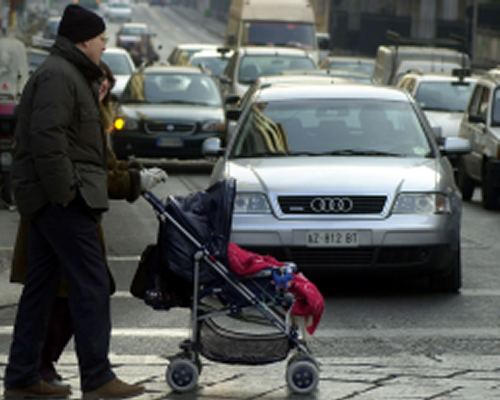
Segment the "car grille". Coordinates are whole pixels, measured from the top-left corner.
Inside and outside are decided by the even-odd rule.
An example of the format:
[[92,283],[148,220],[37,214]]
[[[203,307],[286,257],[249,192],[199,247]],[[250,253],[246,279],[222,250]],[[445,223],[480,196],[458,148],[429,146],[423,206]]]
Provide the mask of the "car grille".
[[[386,196],[358,196],[336,195],[320,195],[316,196],[279,196],[278,200],[281,210],[284,214],[342,214],[380,214],[384,207],[386,200]],[[313,200],[318,198],[325,199],[335,199],[335,205],[331,207],[323,207],[323,209],[316,208],[316,210],[312,208]],[[352,201],[352,208],[345,206],[339,207],[338,199],[344,200],[348,198]]]
[[381,248],[373,247],[362,247],[350,249],[342,248],[319,248],[297,247],[259,247],[245,246],[245,249],[265,255],[270,255],[281,261],[293,261],[301,268],[370,267],[377,266],[381,267],[394,266],[414,266],[429,262],[434,253],[433,248],[420,246],[410,247],[385,247]]
[[163,133],[168,132],[166,133],[172,132],[184,134],[192,134],[196,128],[196,124],[192,123],[167,122],[166,122],[146,122],[145,128],[148,133]]

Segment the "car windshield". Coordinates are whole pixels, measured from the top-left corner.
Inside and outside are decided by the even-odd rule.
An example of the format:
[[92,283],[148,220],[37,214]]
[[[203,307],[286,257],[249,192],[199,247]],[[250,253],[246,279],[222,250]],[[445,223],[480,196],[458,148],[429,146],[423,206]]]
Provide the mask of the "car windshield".
[[464,82],[458,86],[455,82],[422,82],[418,87],[415,95],[415,99],[420,105],[422,109],[432,111],[463,112],[466,107],[474,85],[469,82]]
[[221,107],[222,101],[218,89],[213,79],[207,75],[199,74],[165,73],[137,74],[132,77],[128,83],[121,99],[122,103],[176,104],[190,104]]
[[102,59],[110,68],[114,75],[130,75],[132,72],[132,67],[128,60],[127,56],[123,54],[119,54],[109,53],[104,52],[102,55]]
[[260,22],[254,21],[245,24],[245,31],[243,43],[246,45],[267,45],[286,46],[299,47],[307,49],[312,49],[316,41],[314,28],[313,24],[307,23],[270,22]]
[[228,62],[228,58],[216,57],[196,57],[191,60],[191,64],[195,66],[199,66],[207,69],[211,71],[213,75],[217,76],[221,76]]
[[301,100],[276,101],[253,104],[243,121],[231,153],[230,158],[251,157],[319,156],[324,155],[357,156],[429,157],[432,151],[423,128],[412,106],[405,102],[358,99]]
[[279,55],[269,54],[271,55],[249,55],[242,57],[239,68],[239,74],[238,79],[240,83],[247,84],[253,83],[258,77],[268,75],[279,75],[282,71],[289,70],[314,70],[316,67],[313,60],[306,56],[301,56]]
[[130,9],[130,6],[128,4],[122,3],[112,3],[108,6],[111,8],[118,9]]
[[136,36],[140,36],[144,34],[147,34],[147,30],[143,27],[123,27],[120,32],[121,35]]

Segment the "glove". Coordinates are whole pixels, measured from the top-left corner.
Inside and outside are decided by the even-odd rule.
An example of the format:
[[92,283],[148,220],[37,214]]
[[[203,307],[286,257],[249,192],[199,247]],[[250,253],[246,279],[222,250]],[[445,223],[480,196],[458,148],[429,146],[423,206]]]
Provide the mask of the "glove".
[[157,185],[162,182],[166,182],[168,177],[167,173],[163,170],[154,166],[153,168],[148,168],[140,170],[140,179],[141,191],[145,192],[150,190]]

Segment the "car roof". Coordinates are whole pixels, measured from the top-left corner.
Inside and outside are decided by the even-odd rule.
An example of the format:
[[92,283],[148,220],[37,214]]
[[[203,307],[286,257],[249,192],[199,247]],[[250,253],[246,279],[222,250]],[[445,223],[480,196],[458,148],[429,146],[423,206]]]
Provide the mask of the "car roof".
[[249,55],[266,55],[270,54],[281,55],[308,55],[307,51],[303,49],[293,48],[288,47],[270,46],[243,46],[239,48],[239,52]]
[[331,55],[330,55],[323,58],[329,61],[338,61],[340,62],[345,61],[349,61],[361,63],[366,63],[373,64],[375,63],[375,59],[373,57],[355,56],[332,55]]
[[127,22],[122,24],[121,27],[133,27],[146,28],[147,30],[147,24],[139,22]]
[[[401,77],[401,79],[408,77],[412,77],[419,81],[425,81],[446,82],[451,82],[458,81],[458,77],[453,76],[448,74],[431,73],[431,74],[409,73]],[[467,76],[463,78],[467,82],[475,82],[480,76]]]
[[415,55],[417,58],[423,54],[440,56],[438,55],[453,55],[455,56],[462,53],[458,50],[445,47],[425,46],[406,45],[402,45],[396,46],[391,45],[386,47],[393,48],[397,47],[397,51],[399,55],[410,56]]
[[125,49],[118,47],[107,47],[104,52],[104,53],[121,54],[128,54],[128,53]]
[[198,67],[190,66],[178,66],[158,65],[155,65],[144,68],[144,74],[165,73],[175,73],[196,74],[203,74],[208,75]]
[[216,49],[217,47],[221,47],[221,44],[217,44],[197,43],[182,43],[175,46],[179,49],[193,50],[194,49]]
[[315,75],[293,74],[288,74],[284,75],[278,75],[262,76],[257,79],[256,84],[261,87],[265,85],[288,84],[324,84],[324,85],[337,83],[352,83],[351,80],[341,78],[333,77],[326,75]]
[[227,51],[224,55],[216,50],[209,49],[205,49],[194,53],[191,57],[191,58],[206,57],[223,58],[227,58],[231,57],[234,52],[233,50]]
[[400,89],[391,87],[344,83],[340,85],[317,85],[305,84],[301,85],[287,84],[278,84],[260,88],[257,94],[257,101],[275,101],[295,99],[372,99],[384,101],[397,101],[412,102],[408,95]]

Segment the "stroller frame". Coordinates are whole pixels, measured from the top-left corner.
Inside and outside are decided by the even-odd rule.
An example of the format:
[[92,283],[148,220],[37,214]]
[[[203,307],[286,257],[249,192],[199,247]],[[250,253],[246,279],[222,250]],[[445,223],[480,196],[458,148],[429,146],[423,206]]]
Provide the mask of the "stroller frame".
[[[305,336],[300,340],[297,325],[290,323],[290,307],[285,316],[281,315],[268,305],[266,301],[260,298],[241,281],[221,262],[211,255],[207,248],[203,245],[167,211],[162,201],[150,192],[146,192],[142,195],[152,206],[160,223],[170,223],[177,229],[198,249],[193,255],[193,293],[190,322],[191,326],[191,338],[183,341],[180,345],[182,352],[170,357],[166,373],[166,381],[175,392],[187,392],[193,390],[196,386],[202,367],[199,357],[200,348],[199,337],[199,326],[204,320],[216,315],[230,315],[234,310],[230,308],[200,313],[200,268],[202,260],[216,272],[217,276],[221,278],[235,290],[249,305],[240,308],[253,307],[269,322],[278,330],[278,334],[284,335],[288,340],[290,350],[296,348],[296,353],[288,360],[286,377],[288,388],[293,392],[299,394],[307,394],[316,389],[319,381],[319,365],[310,352],[305,342]],[[168,196],[168,201],[177,202],[173,196]]]

